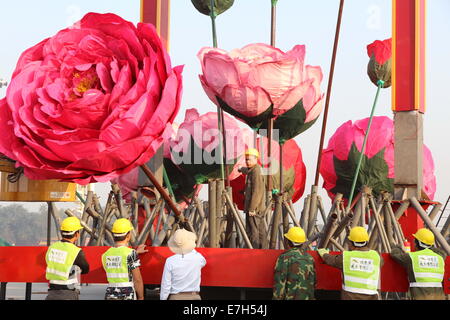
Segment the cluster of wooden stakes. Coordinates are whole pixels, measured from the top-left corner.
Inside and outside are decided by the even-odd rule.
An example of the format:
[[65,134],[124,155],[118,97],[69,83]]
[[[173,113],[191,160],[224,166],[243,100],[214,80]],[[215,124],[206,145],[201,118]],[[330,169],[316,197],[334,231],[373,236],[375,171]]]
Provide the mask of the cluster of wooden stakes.
[[[203,201],[195,194],[189,199],[185,198],[184,209],[176,211],[173,201],[166,195],[150,199],[139,190],[131,194],[131,201],[126,202],[118,185],[112,184],[106,204],[102,207],[99,197],[91,190],[83,200],[83,212],[77,214],[72,210],[68,209],[63,212],[68,216],[78,216],[84,228],[81,232],[80,245],[113,245],[112,224],[116,218],[129,218],[135,227],[132,232],[131,245],[135,246],[150,242],[152,246],[164,246],[176,228],[185,228],[197,234],[197,247],[234,248],[253,248],[245,226],[245,216],[233,202],[231,188],[226,186],[222,179],[210,179],[208,183],[208,201]],[[415,197],[401,201],[394,201],[388,192],[374,197],[370,187],[363,187],[355,197],[350,206],[345,207],[342,194],[337,194],[327,215],[320,196],[316,194],[305,196],[303,209],[297,219],[292,202],[283,194],[267,194],[267,205],[263,217],[267,238],[264,248],[273,249],[284,249],[283,234],[292,226],[300,226],[305,230],[308,241],[304,244],[308,249],[323,248],[340,251],[348,248],[347,234],[353,226],[362,226],[367,228],[370,237],[369,246],[381,252],[390,252],[394,244],[404,248],[405,238],[399,223],[400,218],[410,206],[414,207],[426,226],[435,234],[436,244],[450,255],[450,247],[446,239],[450,232],[450,216],[440,231],[435,224],[438,214],[443,212],[441,203],[435,202],[429,206],[429,212],[425,211]],[[57,214],[54,203],[49,203],[49,217],[52,216],[58,231],[61,215]],[[318,223],[319,213],[323,222],[322,227]],[[138,215],[141,215],[141,223],[138,224]]]

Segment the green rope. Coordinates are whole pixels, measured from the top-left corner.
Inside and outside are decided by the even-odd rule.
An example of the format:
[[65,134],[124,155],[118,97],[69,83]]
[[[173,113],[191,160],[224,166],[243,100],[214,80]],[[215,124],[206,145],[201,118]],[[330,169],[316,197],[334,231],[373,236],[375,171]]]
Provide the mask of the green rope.
[[378,83],[378,87],[375,98],[372,108],[366,133],[364,139],[361,151],[356,170],[353,180],[351,189],[348,203],[347,212],[350,210],[351,204],[353,200],[353,196],[355,189],[356,183],[359,173],[367,141],[370,130],[371,125],[379,95],[381,89],[384,85],[384,81],[380,80],[378,80],[377,85]]
[[78,191],[76,191],[76,195],[78,198],[82,203],[84,205],[86,202],[83,198]]
[[175,199],[175,197],[172,186],[168,177],[167,173],[165,169],[165,167],[163,167],[163,176],[164,182],[166,185],[167,189],[168,189],[170,194],[173,199]]

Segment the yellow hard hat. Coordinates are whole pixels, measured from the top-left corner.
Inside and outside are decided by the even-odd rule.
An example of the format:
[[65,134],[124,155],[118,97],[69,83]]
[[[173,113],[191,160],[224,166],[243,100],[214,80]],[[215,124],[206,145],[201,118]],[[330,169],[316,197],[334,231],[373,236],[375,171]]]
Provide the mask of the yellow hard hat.
[[288,231],[288,232],[284,234],[284,238],[285,237],[289,240],[295,243],[303,243],[307,240],[306,237],[305,231],[300,227],[291,227]]
[[353,242],[365,242],[369,240],[369,237],[367,232],[365,228],[359,226],[351,229],[349,234],[348,239]]
[[64,219],[62,223],[61,224],[60,230],[66,232],[74,232],[84,228],[83,227],[80,222],[80,220],[76,217],[69,217],[65,219]]
[[116,234],[125,234],[134,229],[134,228],[129,220],[125,218],[120,218],[115,221],[112,228],[112,233]]
[[257,149],[253,148],[250,148],[246,150],[245,155],[245,156],[250,155],[254,156],[258,158],[259,158],[259,151]]
[[416,239],[423,243],[427,245],[434,245],[435,241],[435,239],[434,235],[429,229],[425,228],[421,228],[414,234],[413,235]]

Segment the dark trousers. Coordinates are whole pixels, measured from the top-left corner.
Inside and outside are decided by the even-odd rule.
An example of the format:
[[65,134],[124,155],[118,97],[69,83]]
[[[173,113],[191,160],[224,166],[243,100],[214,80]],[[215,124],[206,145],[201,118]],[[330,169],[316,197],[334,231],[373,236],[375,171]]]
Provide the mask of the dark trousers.
[[47,296],[45,300],[79,300],[79,291],[77,290],[49,290]]
[[252,245],[254,249],[268,249],[267,236],[267,232],[265,228],[263,219],[262,215],[257,214],[256,216],[251,216],[246,212],[246,228],[247,234]]

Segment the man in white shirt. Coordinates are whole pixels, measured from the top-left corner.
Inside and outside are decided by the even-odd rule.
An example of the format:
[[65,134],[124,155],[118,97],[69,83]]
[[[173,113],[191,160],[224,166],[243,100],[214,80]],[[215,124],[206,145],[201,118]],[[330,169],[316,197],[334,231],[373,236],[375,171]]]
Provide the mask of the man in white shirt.
[[201,300],[200,294],[201,270],[206,264],[206,260],[200,253],[195,250],[196,244],[196,234],[183,229],[178,229],[168,242],[169,249],[176,254],[166,259],[161,283],[160,300]]

